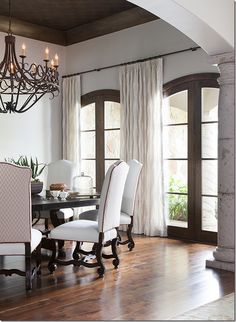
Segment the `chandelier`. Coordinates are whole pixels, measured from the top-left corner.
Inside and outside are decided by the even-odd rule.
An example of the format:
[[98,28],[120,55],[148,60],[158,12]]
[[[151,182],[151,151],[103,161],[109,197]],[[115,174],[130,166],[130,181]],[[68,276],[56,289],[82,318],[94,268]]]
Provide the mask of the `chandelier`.
[[5,38],[5,52],[3,60],[0,64],[0,113],[23,113],[30,109],[41,97],[47,93],[51,93],[51,98],[53,98],[59,94],[59,74],[57,70],[59,65],[58,60],[58,54],[55,55],[55,60],[52,59],[49,64],[49,50],[47,47],[45,51],[44,64],[42,65],[36,65],[35,63],[29,64],[25,62],[26,54],[26,47],[24,43],[22,46],[18,62],[15,50],[15,38],[12,34],[11,27],[11,0],[9,0],[9,25],[8,34]]

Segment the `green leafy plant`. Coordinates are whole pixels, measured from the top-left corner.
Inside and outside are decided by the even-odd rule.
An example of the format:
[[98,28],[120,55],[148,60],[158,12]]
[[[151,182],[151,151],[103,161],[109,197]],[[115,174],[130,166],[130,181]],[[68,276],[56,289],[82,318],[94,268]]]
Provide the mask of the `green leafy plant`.
[[32,181],[37,182],[39,181],[39,178],[38,178],[42,173],[46,166],[46,164],[40,163],[38,161],[37,156],[34,161],[32,157],[28,158],[27,156],[21,156],[17,159],[9,158],[10,159],[5,159],[6,162],[8,162],[21,166],[25,166],[31,168],[32,172]]
[[[187,196],[185,195],[173,194],[169,194],[168,197],[169,218],[169,219],[174,220],[183,221],[187,221],[188,216],[187,201]],[[169,192],[173,192],[174,194],[175,192],[182,193],[187,193],[187,186],[182,181],[177,179],[173,177],[171,177],[169,181]]]

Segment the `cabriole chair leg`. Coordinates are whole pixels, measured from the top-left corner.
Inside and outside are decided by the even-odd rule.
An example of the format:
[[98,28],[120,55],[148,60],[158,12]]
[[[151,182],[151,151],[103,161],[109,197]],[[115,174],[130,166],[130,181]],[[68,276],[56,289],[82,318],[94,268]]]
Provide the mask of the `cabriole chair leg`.
[[120,262],[117,251],[117,238],[116,238],[112,240],[111,249],[112,247],[112,254],[115,259],[112,261],[114,262],[112,262],[116,270],[118,267]]
[[51,274],[52,273],[55,271],[56,267],[55,261],[58,256],[58,242],[55,240],[51,240],[52,244],[51,243],[52,247],[52,254],[48,264],[48,268]]
[[102,251],[103,247],[102,243],[99,242],[96,247],[96,258],[97,262],[100,267],[97,270],[97,271],[99,275],[99,277],[103,277],[105,272],[105,267],[103,263],[102,256]]
[[132,237],[132,232],[131,234],[133,225],[132,223],[128,225],[127,231],[128,243],[128,247],[131,252],[132,250],[135,246],[135,245],[134,241]]
[[36,267],[38,277],[40,274],[41,276],[41,242],[37,247],[35,251],[36,255]]

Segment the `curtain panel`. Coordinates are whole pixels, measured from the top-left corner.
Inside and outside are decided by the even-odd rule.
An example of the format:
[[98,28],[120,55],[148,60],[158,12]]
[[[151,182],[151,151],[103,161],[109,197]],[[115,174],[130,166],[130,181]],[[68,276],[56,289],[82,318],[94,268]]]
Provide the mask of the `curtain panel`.
[[162,58],[120,67],[121,110],[121,159],[127,161],[131,159],[136,159],[144,164],[140,177],[136,198],[134,214],[134,221],[133,232],[150,236],[167,236],[167,228],[164,207],[163,161],[162,144]]
[[62,102],[62,114],[63,136],[63,158],[74,162],[78,164],[78,169],[80,173],[80,118],[81,100],[80,77],[79,75],[71,77],[65,78],[63,79]]

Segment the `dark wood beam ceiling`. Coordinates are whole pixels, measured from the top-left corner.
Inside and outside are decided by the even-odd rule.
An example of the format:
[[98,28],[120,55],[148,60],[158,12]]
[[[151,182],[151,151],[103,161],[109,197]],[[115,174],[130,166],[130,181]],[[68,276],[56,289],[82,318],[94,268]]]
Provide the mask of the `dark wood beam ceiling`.
[[71,44],[87,40],[96,37],[104,35],[125,29],[157,19],[157,17],[142,9],[137,7],[131,9],[120,12],[104,18],[76,27],[66,32],[66,43]]
[[[67,45],[66,42],[66,35],[64,31],[59,31],[55,29],[42,26],[34,24],[24,21],[18,19],[12,18],[12,31],[14,35],[22,36],[28,38],[39,40],[51,43],[53,43],[61,45]],[[8,29],[8,17],[2,16],[0,16],[0,31],[5,32],[7,33]]]
[[[34,0],[32,1],[26,0],[11,1],[12,21],[12,28],[13,34],[25,37],[62,45],[69,45],[128,28],[154,20],[158,19],[158,17],[145,10],[130,3],[124,0],[46,0]],[[0,31],[7,32],[9,19],[8,4],[8,0],[0,0]]]

